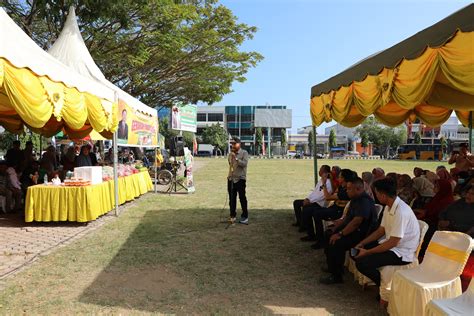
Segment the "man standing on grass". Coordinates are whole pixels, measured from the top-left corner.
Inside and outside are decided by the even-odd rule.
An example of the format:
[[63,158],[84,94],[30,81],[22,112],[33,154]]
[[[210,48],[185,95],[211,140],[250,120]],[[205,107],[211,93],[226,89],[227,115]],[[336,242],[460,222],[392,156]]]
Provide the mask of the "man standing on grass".
[[232,225],[236,220],[237,193],[238,193],[242,211],[242,215],[239,221],[242,224],[248,224],[248,214],[246,192],[245,193],[246,185],[246,177],[248,161],[248,155],[247,151],[241,148],[241,142],[239,138],[235,137],[231,140],[232,148],[228,158],[229,167],[228,180],[228,188],[230,211],[230,217],[229,221]]

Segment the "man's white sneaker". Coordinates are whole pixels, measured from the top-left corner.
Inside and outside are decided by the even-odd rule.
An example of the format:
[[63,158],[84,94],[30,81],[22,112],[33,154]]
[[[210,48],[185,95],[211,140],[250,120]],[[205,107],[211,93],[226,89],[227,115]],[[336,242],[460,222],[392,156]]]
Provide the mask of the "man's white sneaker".
[[243,224],[248,225],[248,218],[246,217],[241,217],[239,221],[240,224]]

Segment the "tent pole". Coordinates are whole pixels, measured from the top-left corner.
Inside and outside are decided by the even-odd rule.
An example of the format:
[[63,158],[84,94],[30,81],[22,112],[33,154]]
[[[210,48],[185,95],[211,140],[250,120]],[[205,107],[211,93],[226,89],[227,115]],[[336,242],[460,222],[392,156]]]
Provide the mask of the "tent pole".
[[316,128],[313,124],[312,128],[313,136],[312,142],[313,142],[312,148],[313,146],[313,152],[314,170],[314,176],[315,186],[317,185],[318,179],[318,168],[317,153],[317,149],[316,132]]
[[157,193],[157,147],[155,147],[154,156],[154,192]]
[[114,180],[114,191],[115,211],[115,215],[118,216],[119,214],[119,204],[118,183],[118,157],[117,130],[113,135],[113,160]]
[[472,129],[473,125],[473,111],[470,111],[469,114],[469,148],[471,153],[472,153],[474,149],[473,146],[474,146],[473,141]]

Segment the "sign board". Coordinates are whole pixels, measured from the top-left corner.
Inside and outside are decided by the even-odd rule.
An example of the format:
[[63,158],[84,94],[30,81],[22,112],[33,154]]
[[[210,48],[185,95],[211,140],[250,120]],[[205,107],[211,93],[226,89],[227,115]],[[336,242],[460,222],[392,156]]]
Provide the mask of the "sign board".
[[133,147],[154,147],[158,146],[158,119],[156,110],[152,109],[146,110],[132,107],[119,98],[118,106],[119,116],[120,119],[117,132],[118,144]]
[[292,128],[292,109],[255,109],[255,122],[254,126],[257,127],[282,128]]
[[197,105],[176,105],[172,107],[171,114],[171,128],[174,130],[187,131],[191,132],[196,133],[197,129]]

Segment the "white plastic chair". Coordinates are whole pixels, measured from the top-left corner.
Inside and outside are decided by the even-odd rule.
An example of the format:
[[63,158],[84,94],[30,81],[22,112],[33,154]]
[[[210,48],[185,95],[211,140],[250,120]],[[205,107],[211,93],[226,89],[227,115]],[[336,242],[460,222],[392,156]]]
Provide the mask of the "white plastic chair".
[[474,315],[474,280],[471,280],[468,289],[460,296],[450,299],[439,299],[431,300],[428,304],[426,308],[426,314],[430,316],[460,315]]
[[418,259],[417,257],[423,243],[424,237],[429,227],[424,221],[418,220],[419,225],[420,229],[420,235],[419,244],[415,253],[415,260],[411,263],[406,265],[388,266],[381,267],[379,270],[381,275],[381,284],[379,290],[380,298],[384,301],[389,301],[392,281],[393,276],[396,271],[400,270],[404,270],[413,268],[419,265]]
[[396,271],[393,277],[390,298],[388,308],[389,315],[425,315],[427,303],[432,299],[451,298],[461,295],[461,282],[459,277],[461,274],[469,256],[473,246],[472,238],[469,235],[457,232],[436,231],[428,247],[423,261],[419,266],[406,270],[400,270]]

